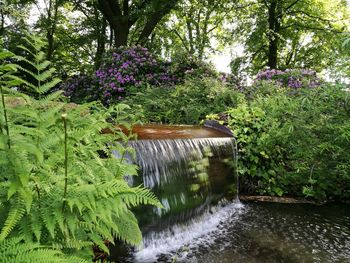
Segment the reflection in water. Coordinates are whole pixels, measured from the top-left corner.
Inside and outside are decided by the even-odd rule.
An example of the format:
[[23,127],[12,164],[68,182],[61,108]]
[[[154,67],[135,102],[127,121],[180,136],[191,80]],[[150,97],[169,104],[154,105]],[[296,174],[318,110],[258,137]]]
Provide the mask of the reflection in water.
[[211,138],[213,139],[169,140],[155,140],[132,142],[131,145],[136,149],[138,162],[142,168],[142,176],[135,178],[135,185],[143,183],[153,190],[165,208],[161,209],[146,207],[142,207],[135,211],[140,222],[144,236],[143,245],[130,253],[120,262],[186,262],[209,263],[242,263],[313,262],[341,263],[350,262],[350,207],[337,205],[322,206],[257,203],[246,203],[219,201],[227,197],[231,190],[235,193],[234,174],[230,166],[221,160],[232,157],[232,146],[230,138]]

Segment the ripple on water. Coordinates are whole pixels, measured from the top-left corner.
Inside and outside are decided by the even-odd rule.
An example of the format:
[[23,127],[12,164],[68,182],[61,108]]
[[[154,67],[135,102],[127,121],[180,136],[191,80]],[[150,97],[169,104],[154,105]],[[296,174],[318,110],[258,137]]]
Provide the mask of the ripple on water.
[[328,211],[328,207],[319,207],[300,205],[272,204],[256,204],[252,203],[243,205],[232,202],[232,204],[220,205],[184,225],[176,225],[161,232],[148,235],[144,239],[144,245],[129,260],[133,262],[153,262],[234,263],[238,262],[271,263],[277,262],[300,263],[307,262],[331,263],[335,262],[342,263],[350,262],[350,219],[347,213],[349,209],[332,213]]
[[230,245],[226,250],[224,254],[218,253],[215,245],[211,247],[209,255],[197,255],[198,262],[211,262],[216,263],[233,262],[267,262],[271,263],[276,262],[318,262],[322,263],[327,262],[331,263],[336,262],[350,262],[350,251],[349,208],[344,211],[335,211],[335,213],[329,213],[329,208],[336,209],[336,207],[322,207],[299,205],[271,204],[250,204],[245,206],[247,212],[242,215],[237,223],[233,227],[229,226],[227,231],[228,239],[235,234],[239,237],[230,241]]

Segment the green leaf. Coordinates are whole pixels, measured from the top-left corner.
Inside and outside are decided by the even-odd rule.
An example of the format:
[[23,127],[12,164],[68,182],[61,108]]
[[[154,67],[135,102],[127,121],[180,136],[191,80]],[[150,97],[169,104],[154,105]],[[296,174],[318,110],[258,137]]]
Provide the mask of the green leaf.
[[4,240],[16,226],[17,224],[23,216],[25,212],[25,209],[22,208],[21,205],[15,204],[17,205],[12,206],[8,214],[6,221],[5,221],[0,233],[0,242]]

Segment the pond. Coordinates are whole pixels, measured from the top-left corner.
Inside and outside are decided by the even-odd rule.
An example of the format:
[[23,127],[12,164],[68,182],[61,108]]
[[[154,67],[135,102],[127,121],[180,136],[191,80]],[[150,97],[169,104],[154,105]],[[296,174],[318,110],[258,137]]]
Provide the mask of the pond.
[[232,159],[234,146],[231,138],[212,138],[210,139],[144,140],[130,143],[137,151],[137,162],[142,168],[139,178],[133,178],[130,183],[137,185],[141,183],[152,189],[164,206],[164,209],[145,207],[135,210],[143,232],[143,244],[137,248],[127,248],[126,255],[121,257],[120,249],[112,251],[111,259],[120,262],[196,262],[201,263],[250,262],[292,262],[350,262],[350,206],[336,204],[319,206],[308,204],[289,204],[242,202],[235,199],[236,182],[233,162],[226,159]]
[[321,206],[298,204],[252,203],[233,203],[220,204],[202,215],[184,224],[176,224],[166,230],[146,236],[144,240],[144,248],[130,253],[129,257],[124,258],[123,262],[201,262],[205,263],[254,262],[297,262],[350,262],[350,210],[348,205],[327,205]]

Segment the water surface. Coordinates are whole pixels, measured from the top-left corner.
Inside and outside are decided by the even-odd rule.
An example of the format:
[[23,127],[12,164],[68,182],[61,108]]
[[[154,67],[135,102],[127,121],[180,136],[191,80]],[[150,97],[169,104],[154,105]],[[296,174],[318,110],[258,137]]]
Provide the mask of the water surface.
[[144,236],[144,246],[130,256],[127,262],[196,262],[200,263],[259,262],[289,262],[293,263],[306,262],[350,262],[350,208],[345,205],[329,205],[321,206],[294,204],[254,203],[239,204],[235,203],[228,203],[218,205],[202,215],[185,224],[179,224],[158,233],[154,233]]

